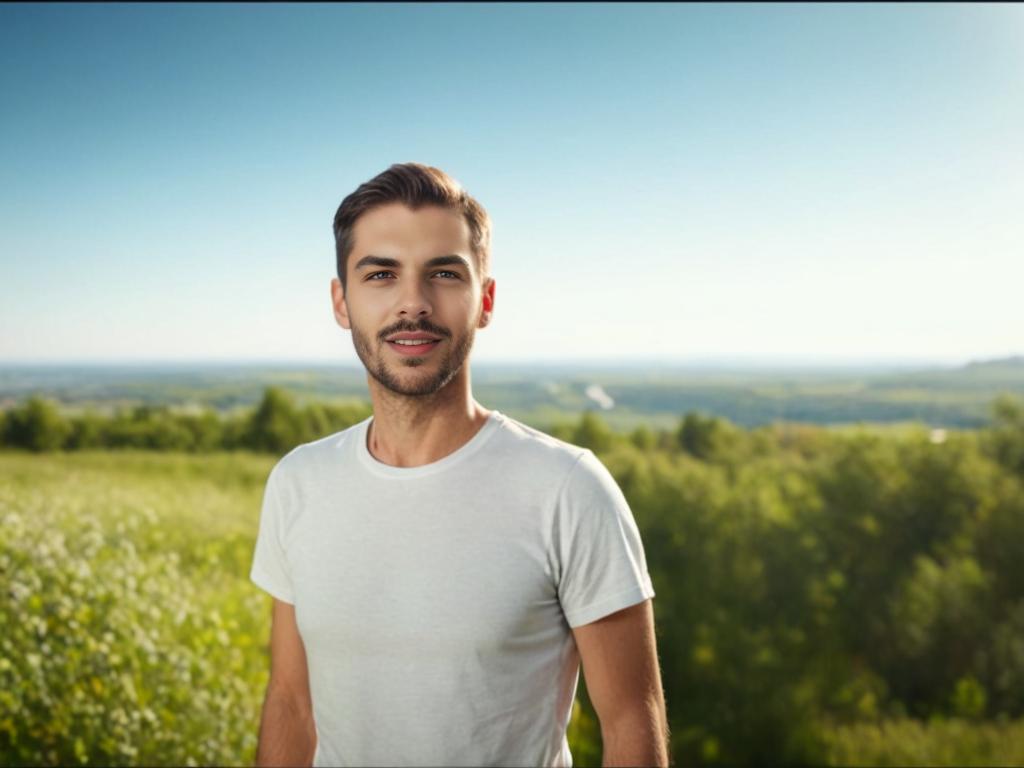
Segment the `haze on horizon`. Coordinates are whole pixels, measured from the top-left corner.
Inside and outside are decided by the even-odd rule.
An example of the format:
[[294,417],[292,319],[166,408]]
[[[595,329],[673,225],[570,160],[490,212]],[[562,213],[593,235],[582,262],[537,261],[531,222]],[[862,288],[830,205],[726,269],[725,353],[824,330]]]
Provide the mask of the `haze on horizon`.
[[0,363],[229,360],[358,363],[348,334],[333,323],[328,288],[334,267],[330,222],[341,197],[392,163],[414,160],[438,166],[458,178],[492,215],[496,308],[493,325],[477,334],[474,361],[751,361],[791,363],[957,363],[1021,355],[1024,343],[1019,295],[1024,273],[1024,7],[1011,5],[479,5],[7,5],[0,6],[0,270]]

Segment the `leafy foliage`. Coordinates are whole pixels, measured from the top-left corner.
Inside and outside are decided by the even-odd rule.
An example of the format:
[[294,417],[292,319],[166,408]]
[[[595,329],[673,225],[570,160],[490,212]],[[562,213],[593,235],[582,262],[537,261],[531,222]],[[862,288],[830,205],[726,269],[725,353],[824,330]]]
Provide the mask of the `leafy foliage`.
[[[0,606],[0,763],[33,765],[173,765],[234,764],[255,749],[254,721],[267,672],[265,645],[268,606],[246,581],[243,565],[251,554],[250,528],[268,458],[217,457],[207,469],[171,456],[146,463],[133,456],[82,454],[74,462],[52,461],[45,464],[15,455],[2,457],[3,476],[11,481],[0,486],[0,569],[5,587]],[[227,471],[235,481],[223,487],[217,483]],[[245,474],[230,466],[241,463]]]
[[33,396],[9,411],[0,426],[0,444],[37,451],[139,448],[204,453],[219,450],[245,449],[280,454],[299,444],[345,428],[368,417],[372,411],[366,403],[323,404],[314,402],[301,407],[288,392],[278,387],[268,387],[255,409],[225,417],[212,410],[190,411],[172,411],[169,406],[138,405],[105,418],[90,410],[66,417],[52,401]]
[[4,421],[2,434],[6,444],[19,446],[35,451],[48,451],[61,448],[71,431],[71,427],[53,402],[33,395],[23,405],[7,413]]
[[821,764],[838,766],[861,765],[884,766],[934,765],[955,766],[1007,766],[1024,764],[1024,722],[997,721],[981,724],[958,718],[934,718],[928,721],[897,719],[882,722],[842,725],[827,731],[827,757]]

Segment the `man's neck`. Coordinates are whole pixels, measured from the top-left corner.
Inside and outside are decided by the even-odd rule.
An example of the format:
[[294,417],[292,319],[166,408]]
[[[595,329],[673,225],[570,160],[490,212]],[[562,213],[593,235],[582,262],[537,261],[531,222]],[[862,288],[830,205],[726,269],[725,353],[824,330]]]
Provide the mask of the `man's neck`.
[[373,418],[366,446],[372,456],[383,463],[398,467],[415,467],[435,462],[454,452],[470,440],[487,421],[491,413],[472,398],[468,370],[464,369],[448,385],[433,395],[419,396],[406,396],[397,394],[385,388],[369,375],[368,380],[373,408]]

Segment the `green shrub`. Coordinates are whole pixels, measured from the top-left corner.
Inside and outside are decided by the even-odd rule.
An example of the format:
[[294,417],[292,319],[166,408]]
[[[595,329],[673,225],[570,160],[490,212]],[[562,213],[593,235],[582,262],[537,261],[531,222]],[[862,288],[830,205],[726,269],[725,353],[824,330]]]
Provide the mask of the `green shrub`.
[[[171,470],[161,481],[130,456],[92,468],[80,462],[60,468],[29,465],[30,457],[3,455],[0,471],[20,481],[0,487],[0,577],[6,586],[0,601],[0,763],[34,765],[162,765],[239,764],[251,761],[256,746],[258,714],[266,678],[269,599],[247,582],[246,564],[251,553],[256,497],[234,490],[231,500],[209,482],[176,483]],[[165,470],[184,469],[178,457],[165,457]],[[81,454],[74,457],[95,461],[96,455]]]
[[934,766],[1000,766],[1024,764],[1024,720],[980,723],[961,719],[945,719],[937,717],[927,721],[904,719],[828,727],[824,727],[828,765],[897,766],[923,765]]
[[25,448],[36,452],[57,450],[61,448],[71,431],[71,427],[54,402],[50,400],[34,396],[29,398],[21,405],[8,412],[6,416],[2,442],[8,445]]

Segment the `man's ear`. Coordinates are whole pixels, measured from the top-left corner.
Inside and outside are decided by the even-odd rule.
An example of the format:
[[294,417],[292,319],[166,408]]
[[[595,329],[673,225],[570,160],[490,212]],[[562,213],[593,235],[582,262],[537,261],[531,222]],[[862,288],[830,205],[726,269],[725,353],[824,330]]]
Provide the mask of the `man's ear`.
[[481,312],[477,328],[485,328],[489,323],[493,314],[495,297],[495,281],[493,277],[488,277],[485,281],[483,287]]
[[352,329],[348,314],[348,308],[339,278],[332,278],[331,283],[331,292],[333,312],[337,323],[343,328],[348,330]]

